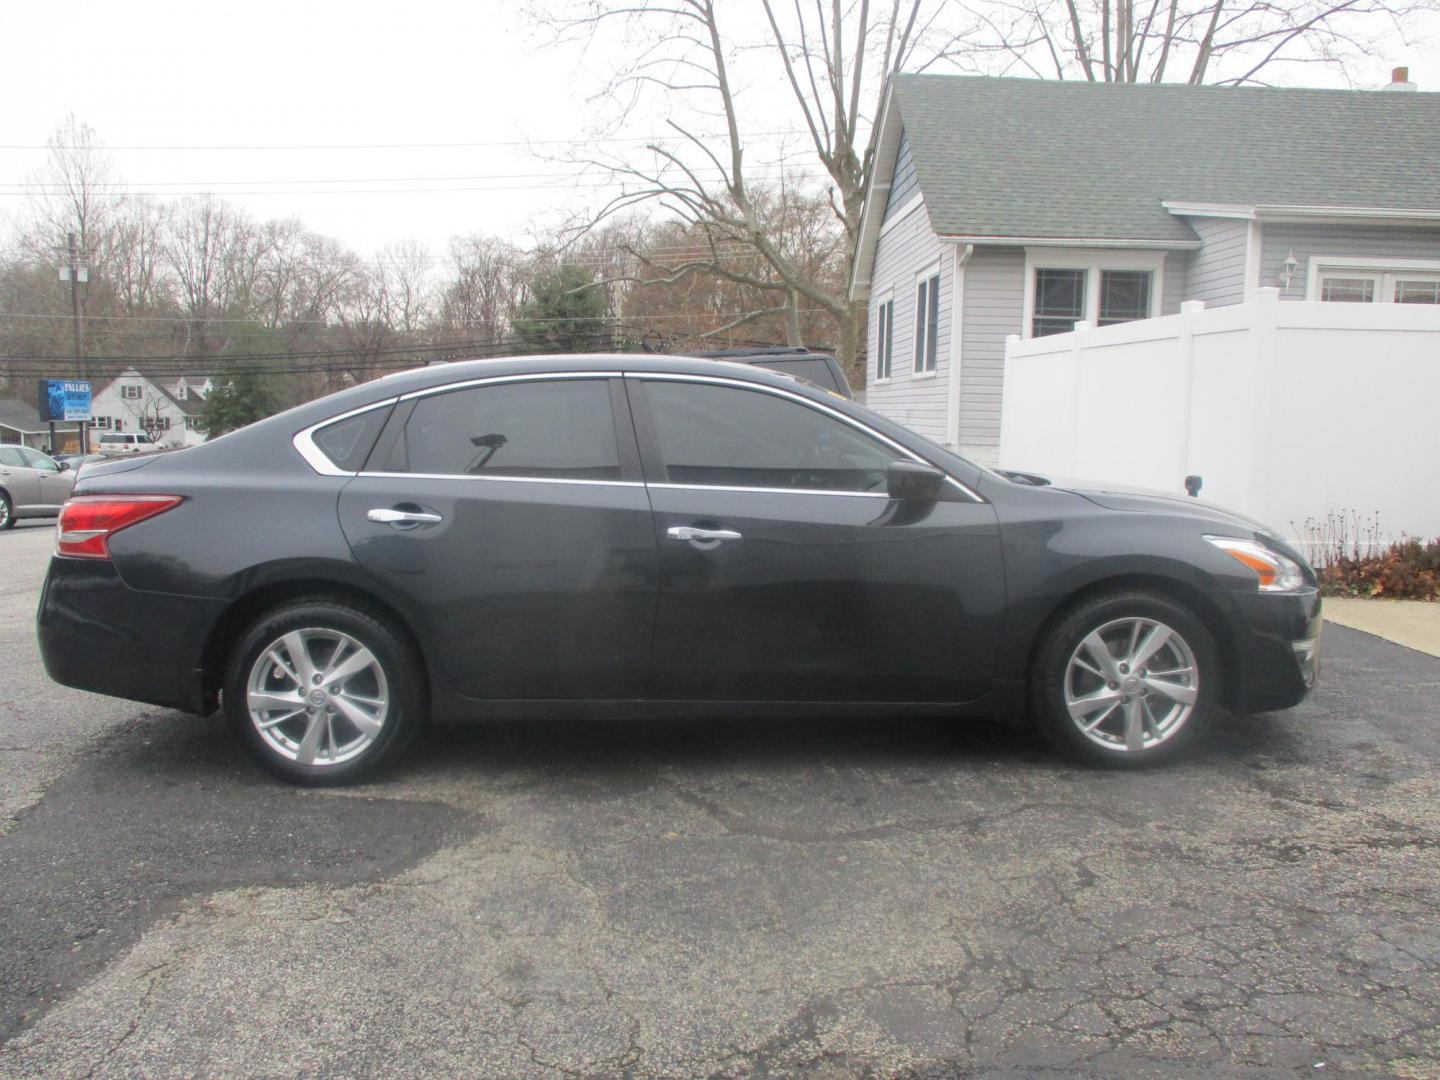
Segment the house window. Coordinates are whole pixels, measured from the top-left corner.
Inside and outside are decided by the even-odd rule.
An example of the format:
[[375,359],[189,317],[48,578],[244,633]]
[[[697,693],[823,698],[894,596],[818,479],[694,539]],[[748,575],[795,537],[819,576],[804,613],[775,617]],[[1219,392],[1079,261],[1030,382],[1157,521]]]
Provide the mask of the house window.
[[1087,269],[1040,268],[1035,271],[1035,301],[1032,336],[1038,337],[1072,331],[1075,323],[1084,319]]
[[142,393],[140,385],[122,385],[120,388],[120,397],[124,400],[140,400]]
[[100,416],[96,415],[93,419],[92,423],[95,428],[101,430],[109,430],[111,427],[111,418],[107,416]]
[[938,336],[939,273],[935,273],[919,281],[917,287],[915,317],[916,326],[914,364],[915,374],[933,373],[937,370],[938,358],[937,340]]
[[893,317],[894,307],[893,298],[879,304],[877,318],[876,355],[876,381],[887,381],[891,378],[893,355]]
[[1398,280],[1395,284],[1394,302],[1440,305],[1440,277],[1432,280]]
[[1377,280],[1370,277],[1346,277],[1338,275],[1326,275],[1322,277],[1320,299],[1324,302],[1370,303],[1375,301]]
[[1150,295],[1152,275],[1147,271],[1119,270],[1102,270],[1097,325],[1104,326],[1147,318],[1151,310]]
[[156,418],[156,424],[157,430],[164,431],[170,430],[172,422],[170,417],[166,416],[161,416]]
[[1429,260],[1398,260],[1313,256],[1310,261],[1310,276],[1307,299],[1324,302],[1417,304],[1440,305],[1440,262]]

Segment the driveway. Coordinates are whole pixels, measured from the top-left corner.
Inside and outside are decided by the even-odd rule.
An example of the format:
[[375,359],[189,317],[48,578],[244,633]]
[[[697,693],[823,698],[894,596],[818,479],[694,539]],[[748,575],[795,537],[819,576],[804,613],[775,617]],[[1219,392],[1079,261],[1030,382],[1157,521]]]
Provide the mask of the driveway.
[[1322,686],[1300,709],[1222,724],[1185,764],[1136,776],[1077,770],[1030,739],[983,724],[912,721],[505,724],[432,732],[384,782],[336,793],[293,791],[254,770],[220,723],[51,687],[34,651],[32,616],[53,530],[48,523],[0,534],[0,890],[0,1076],[327,1075],[437,1076],[922,1075],[1266,1076],[1293,1071],[1440,1077],[1440,660],[1330,625]]

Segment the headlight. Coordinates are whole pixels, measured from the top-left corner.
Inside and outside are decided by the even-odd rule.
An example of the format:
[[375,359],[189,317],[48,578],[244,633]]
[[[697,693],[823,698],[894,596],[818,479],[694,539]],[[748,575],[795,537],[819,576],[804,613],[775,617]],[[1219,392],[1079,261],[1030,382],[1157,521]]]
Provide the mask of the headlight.
[[1258,589],[1264,592],[1295,592],[1305,584],[1302,568],[1294,561],[1255,541],[1207,535],[1206,540],[1255,572],[1259,577]]

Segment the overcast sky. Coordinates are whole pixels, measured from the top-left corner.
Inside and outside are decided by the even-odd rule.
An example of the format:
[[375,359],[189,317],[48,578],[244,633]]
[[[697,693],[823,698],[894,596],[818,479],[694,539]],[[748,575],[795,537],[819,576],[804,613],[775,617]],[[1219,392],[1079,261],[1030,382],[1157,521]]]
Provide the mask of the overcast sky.
[[[262,217],[293,217],[368,254],[390,241],[417,238],[439,255],[450,235],[480,231],[525,240],[529,224],[596,203],[601,193],[571,167],[536,155],[559,157],[593,130],[597,109],[588,103],[610,61],[605,49],[543,48],[544,36],[522,22],[518,2],[419,0],[381,2],[318,0],[0,0],[0,212],[15,209],[19,187],[43,160],[43,144],[69,111],[93,127],[111,148],[127,188],[167,196],[211,190]],[[1429,44],[1375,58],[1374,83],[1386,81],[1390,67],[1406,63],[1422,89],[1440,89],[1440,48]],[[750,87],[750,107],[777,131],[794,122],[763,108],[770,88]],[[621,135],[633,139],[662,129],[663,115],[654,112],[635,117]],[[750,15],[750,0],[725,0],[720,12]],[[1315,85],[1336,84],[1317,71]]]

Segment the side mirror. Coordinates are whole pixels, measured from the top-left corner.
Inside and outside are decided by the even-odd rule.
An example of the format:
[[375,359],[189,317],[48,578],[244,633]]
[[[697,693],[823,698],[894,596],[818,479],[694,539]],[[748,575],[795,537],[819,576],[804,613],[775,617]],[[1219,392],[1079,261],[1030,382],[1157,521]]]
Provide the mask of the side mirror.
[[930,465],[908,460],[898,460],[891,463],[886,469],[887,491],[891,499],[911,501],[934,501],[938,499],[946,473]]
[[65,461],[56,461],[56,465],[59,472],[64,472],[70,469],[69,463]]

